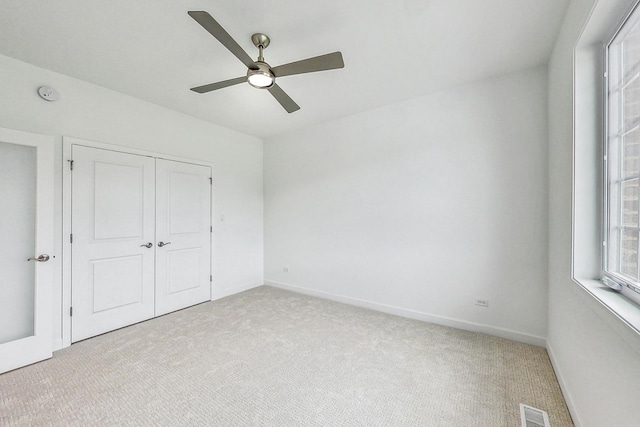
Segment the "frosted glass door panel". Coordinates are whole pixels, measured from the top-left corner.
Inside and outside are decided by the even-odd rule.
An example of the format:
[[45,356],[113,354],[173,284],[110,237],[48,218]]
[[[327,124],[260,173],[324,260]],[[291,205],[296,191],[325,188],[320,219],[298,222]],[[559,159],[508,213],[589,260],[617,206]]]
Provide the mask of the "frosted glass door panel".
[[0,270],[2,274],[0,292],[0,344],[32,336],[34,331],[35,264],[26,260],[36,254],[35,241],[36,177],[37,147],[0,142]]

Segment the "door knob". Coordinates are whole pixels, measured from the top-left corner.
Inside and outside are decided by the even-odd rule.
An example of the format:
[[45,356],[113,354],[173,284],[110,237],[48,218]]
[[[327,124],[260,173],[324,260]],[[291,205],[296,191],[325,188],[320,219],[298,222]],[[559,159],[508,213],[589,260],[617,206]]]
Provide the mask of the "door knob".
[[158,247],[161,247],[171,244],[171,242],[162,242],[162,241],[158,243]]
[[149,243],[141,245],[139,246],[142,247],[150,248],[154,245],[150,242],[147,242]]
[[51,257],[47,254],[43,254],[37,257],[38,258],[34,257],[28,258],[27,262],[28,261],[45,262],[47,262],[50,258]]

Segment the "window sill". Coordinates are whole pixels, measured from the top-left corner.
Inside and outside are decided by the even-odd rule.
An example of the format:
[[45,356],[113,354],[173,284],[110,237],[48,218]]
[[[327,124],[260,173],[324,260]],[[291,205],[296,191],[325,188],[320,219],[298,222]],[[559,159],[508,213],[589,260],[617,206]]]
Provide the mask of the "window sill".
[[577,283],[598,302],[610,312],[619,320],[625,324],[638,337],[640,337],[640,306],[625,296],[608,287],[598,280],[588,279],[583,279],[573,278]]

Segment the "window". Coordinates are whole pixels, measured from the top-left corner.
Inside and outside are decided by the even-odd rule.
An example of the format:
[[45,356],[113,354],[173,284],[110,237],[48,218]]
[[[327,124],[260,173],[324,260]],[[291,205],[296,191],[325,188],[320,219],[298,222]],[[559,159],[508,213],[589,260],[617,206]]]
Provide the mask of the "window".
[[635,8],[624,22],[606,49],[607,74],[605,165],[605,212],[603,264],[604,282],[635,300],[640,302],[640,8]]

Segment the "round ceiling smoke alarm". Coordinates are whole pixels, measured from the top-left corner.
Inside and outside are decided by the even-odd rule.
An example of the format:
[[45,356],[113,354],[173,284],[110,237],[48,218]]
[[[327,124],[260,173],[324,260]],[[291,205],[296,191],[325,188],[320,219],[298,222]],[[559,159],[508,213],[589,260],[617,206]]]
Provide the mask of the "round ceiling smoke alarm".
[[49,101],[55,101],[59,99],[59,93],[53,88],[46,86],[40,86],[42,87],[38,88],[38,93],[41,98],[46,100]]

